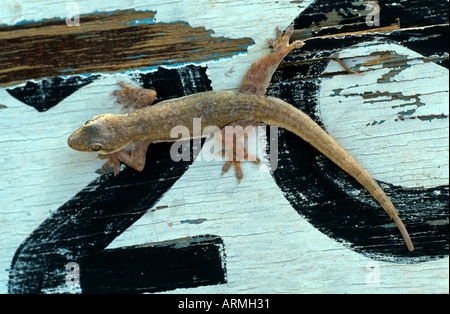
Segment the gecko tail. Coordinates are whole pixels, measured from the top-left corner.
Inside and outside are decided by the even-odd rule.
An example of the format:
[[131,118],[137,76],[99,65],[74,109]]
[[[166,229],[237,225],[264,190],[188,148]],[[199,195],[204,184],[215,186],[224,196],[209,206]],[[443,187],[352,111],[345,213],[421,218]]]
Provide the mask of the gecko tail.
[[[272,97],[267,97],[267,102],[265,110],[261,112],[261,121],[269,124],[278,126],[287,129],[308,142],[337,165],[357,180],[379,203],[384,210],[394,221],[402,236],[409,251],[413,251],[414,247],[408,232],[400,218],[397,210],[383,190],[367,171],[349,154],[325,131],[314,121],[307,115],[298,109],[280,99]],[[264,114],[270,112],[270,116]]]
[[395,216],[393,219],[401,234],[409,251],[412,252],[415,250],[414,246],[407,230],[399,216]]

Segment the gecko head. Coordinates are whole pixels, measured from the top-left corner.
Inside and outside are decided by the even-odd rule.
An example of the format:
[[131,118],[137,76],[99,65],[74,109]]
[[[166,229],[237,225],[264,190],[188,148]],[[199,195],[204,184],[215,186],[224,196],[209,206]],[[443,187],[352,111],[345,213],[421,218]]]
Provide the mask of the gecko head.
[[123,127],[123,116],[121,115],[103,114],[95,117],[88,121],[69,136],[67,143],[74,150],[86,152],[96,152],[102,154],[111,154],[125,147],[130,141],[126,135],[126,128]]

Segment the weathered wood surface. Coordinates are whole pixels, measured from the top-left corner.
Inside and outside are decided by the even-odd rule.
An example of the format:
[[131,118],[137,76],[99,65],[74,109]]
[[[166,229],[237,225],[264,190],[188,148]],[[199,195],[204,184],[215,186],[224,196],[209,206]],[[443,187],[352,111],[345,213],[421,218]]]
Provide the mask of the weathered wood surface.
[[[0,36],[1,45],[9,48],[3,50],[0,57],[5,60],[0,81],[4,86],[18,83],[28,79],[36,79],[64,75],[82,74],[99,72],[104,73],[114,73],[136,69],[143,69],[158,66],[194,62],[200,62],[227,57],[244,52],[253,41],[249,38],[232,40],[221,37],[211,37],[212,31],[200,27],[192,28],[187,22],[159,23],[154,22],[155,12],[128,10],[119,10],[108,14],[102,13],[80,15],[80,26],[69,27],[59,19],[52,19],[39,22],[0,28]],[[52,67],[47,66],[50,59]],[[136,25],[136,20],[141,22]]]
[[[194,1],[152,1],[134,8],[131,1],[79,2],[80,26],[66,26],[65,18],[74,8],[53,0],[37,5],[25,1],[7,2],[0,15],[0,133],[0,293],[106,292],[265,293],[448,293],[449,266],[448,253],[448,1],[380,1],[380,25],[367,25],[367,17],[374,12],[368,1],[261,1],[257,3]],[[273,78],[268,94],[283,98],[311,115],[379,180],[400,211],[416,245],[415,253],[408,253],[394,227],[366,192],[303,142],[282,131],[278,137],[279,152],[278,169],[273,173],[267,172],[267,167],[244,163],[244,181],[239,185],[231,173],[220,177],[222,162],[174,163],[168,156],[170,145],[151,145],[146,169],[141,174],[125,168],[117,178],[94,173],[103,163],[92,155],[73,151],[65,145],[68,134],[96,114],[121,112],[110,95],[119,80],[157,89],[159,100],[207,90],[236,90],[251,63],[269,51],[265,38],[273,38],[276,24],[283,29],[294,21],[297,38],[309,39],[305,48],[288,57]],[[263,131],[259,133],[257,150],[262,157],[268,145]],[[402,29],[373,33],[373,29],[394,26],[398,17]],[[359,74],[348,74],[337,59]],[[319,39],[308,38],[341,33],[350,34]]]

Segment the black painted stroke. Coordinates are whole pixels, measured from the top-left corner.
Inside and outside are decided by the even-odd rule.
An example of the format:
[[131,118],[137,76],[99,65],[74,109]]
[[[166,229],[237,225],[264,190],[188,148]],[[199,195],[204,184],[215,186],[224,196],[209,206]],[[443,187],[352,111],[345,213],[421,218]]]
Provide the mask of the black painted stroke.
[[98,254],[112,241],[145,213],[176,181],[187,169],[189,163],[174,163],[168,160],[169,145],[160,144],[157,150],[150,149],[146,166],[143,172],[139,173],[129,168],[124,170],[115,178],[111,175],[103,175],[83,189],[62,206],[33,232],[18,249],[12,262],[10,273],[9,293],[40,293],[44,290],[58,287],[64,281],[62,271],[67,263],[76,261],[86,255],[93,255]]
[[223,241],[220,237],[209,235],[178,239],[154,244],[112,249],[108,249],[98,254],[84,256],[79,260],[81,289],[83,293],[91,294],[118,293],[138,293],[166,291],[178,288],[191,288],[200,286],[222,284],[226,283],[225,272],[225,261]]
[[[162,67],[158,67],[156,71],[144,73],[140,73],[133,75],[139,82],[143,88],[151,88],[157,91],[157,99],[156,101],[184,96],[203,91],[211,90],[211,83],[206,74],[206,67],[200,67],[193,65],[172,69]],[[24,84],[15,87],[7,88],[6,91],[13,97],[27,105],[32,107],[39,112],[45,112],[58,104],[63,100],[80,89],[96,80],[101,78],[102,75],[98,74],[87,77],[82,76],[58,77],[43,79],[37,82],[29,81]]]
[[[323,233],[335,239],[355,251],[375,259],[403,263],[414,263],[448,256],[449,244],[449,186],[442,186],[428,189],[422,188],[409,189],[380,182],[382,187],[395,204],[410,233],[416,249],[413,253],[408,252],[396,227],[372,197],[353,179],[308,144],[292,134],[281,130],[279,137],[280,145],[278,167],[273,174],[275,180],[295,210]],[[317,114],[318,98],[320,86],[320,76],[327,67],[328,61],[323,59],[313,63],[287,63],[276,72],[267,94],[281,98],[294,105],[312,117],[317,123],[321,124],[320,118]],[[369,35],[339,39],[314,40],[308,41],[302,52],[309,52],[304,56],[289,56],[286,60],[295,61],[325,57],[355,44],[376,39],[404,45],[426,56],[448,54],[448,41],[443,39],[448,38],[448,27],[441,26],[431,30],[442,30],[441,36],[429,37],[431,29],[419,30],[414,33],[395,33],[388,35]],[[448,1],[402,1],[398,8],[399,1],[379,1],[382,11],[381,27],[393,24],[397,16],[401,18],[405,27],[412,26],[448,23]],[[347,13],[343,23],[354,23],[358,16],[353,16],[348,8],[361,9],[355,1],[331,1],[319,0],[310,5],[295,21],[296,28],[309,28],[312,23],[318,23],[325,20],[325,13],[345,9]],[[343,25],[339,32],[351,31],[351,25],[347,26]],[[448,61],[440,64],[448,67]]]
[[158,71],[154,72],[140,73],[137,78],[143,88],[152,89],[157,91],[157,101],[160,99],[169,99],[177,97],[185,96],[203,91],[207,91],[212,89],[210,80],[206,79],[207,75],[206,72],[207,68],[190,65],[175,69],[169,69],[159,66]]
[[279,137],[280,146],[278,168],[273,174],[278,185],[296,211],[319,230],[357,252],[378,260],[405,263],[415,263],[448,256],[449,234],[448,221],[449,189],[447,185],[434,188],[418,188],[410,189],[379,182],[395,205],[411,236],[415,246],[415,251],[411,253],[406,248],[396,226],[370,194],[355,181],[334,164],[305,142],[288,132],[281,131]]
[[64,284],[66,275],[65,266],[73,261],[80,265],[82,293],[132,293],[164,291],[170,289],[225,283],[224,254],[222,240],[215,236],[206,236],[174,241],[173,243],[153,244],[146,247],[139,247],[110,250],[104,250],[112,241],[151,208],[159,199],[183,174],[191,163],[187,162],[175,163],[169,159],[170,144],[164,143],[147,155],[147,162],[144,171],[139,173],[130,168],[123,169],[117,177],[110,175],[103,175],[90,184],[62,206],[30,235],[18,249],[13,259],[10,272],[9,293],[41,293],[47,291],[58,291],[57,288]]
[[40,112],[44,112],[55,106],[60,102],[81,88],[89,84],[100,77],[100,75],[93,75],[88,77],[74,76],[66,78],[62,77],[58,77],[43,79],[37,82],[29,81],[22,85],[15,87],[5,89],[10,95],[25,104],[34,108]]
[[[141,173],[125,166],[118,176],[114,177],[110,174],[103,175],[92,182],[63,205],[37,228],[30,235],[21,245],[16,252],[11,265],[8,288],[10,293],[39,293],[57,288],[64,280],[66,263],[77,261],[85,256],[101,255],[104,249],[120,234],[136,221],[161,198],[182,175],[188,168],[191,162],[173,162],[170,156],[170,149],[171,143],[151,144],[148,151],[145,169]],[[193,92],[200,92],[211,90],[210,82],[206,75],[206,69],[192,65],[182,69],[170,69],[179,78],[172,81],[165,94],[175,97],[185,96],[180,93],[180,86],[184,80],[195,78],[197,89]],[[196,149],[193,142],[190,147]],[[161,287],[167,286],[163,281]],[[161,75],[167,74],[165,69]],[[157,73],[153,76],[158,77]]]

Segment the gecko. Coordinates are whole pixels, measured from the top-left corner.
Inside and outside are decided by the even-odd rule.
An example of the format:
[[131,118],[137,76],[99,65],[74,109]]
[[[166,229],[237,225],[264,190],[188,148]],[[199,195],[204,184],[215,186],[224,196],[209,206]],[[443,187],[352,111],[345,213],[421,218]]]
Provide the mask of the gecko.
[[[277,26],[277,40],[268,42],[273,48],[272,52],[254,62],[244,76],[238,92],[224,91],[208,91],[163,101],[153,104],[157,93],[151,89],[134,88],[122,82],[118,84],[123,88],[112,93],[119,98],[115,102],[122,103],[124,107],[132,107],[131,111],[125,114],[102,114],[94,117],[72,133],[66,142],[73,150],[100,153],[99,157],[108,160],[100,170],[104,171],[112,167],[115,176],[120,172],[120,162],[140,171],[144,169],[148,146],[153,143],[177,141],[171,135],[171,130],[178,126],[184,126],[193,134],[194,118],[200,118],[202,131],[206,126],[217,126],[223,130],[226,126],[235,125],[245,126],[260,123],[277,126],[292,132],[309,143],[355,179],[374,197],[397,226],[409,251],[413,251],[414,247],[408,232],[392,202],[371,175],[324,130],[305,113],[279,98],[264,95],[274,72],[284,57],[294,49],[302,48],[304,41],[289,42],[295,29],[293,24],[283,33]],[[222,174],[234,165],[238,179],[242,179],[241,160],[234,159],[226,161]],[[239,141],[234,141],[234,146],[242,145]],[[249,159],[246,151],[242,159]]]

